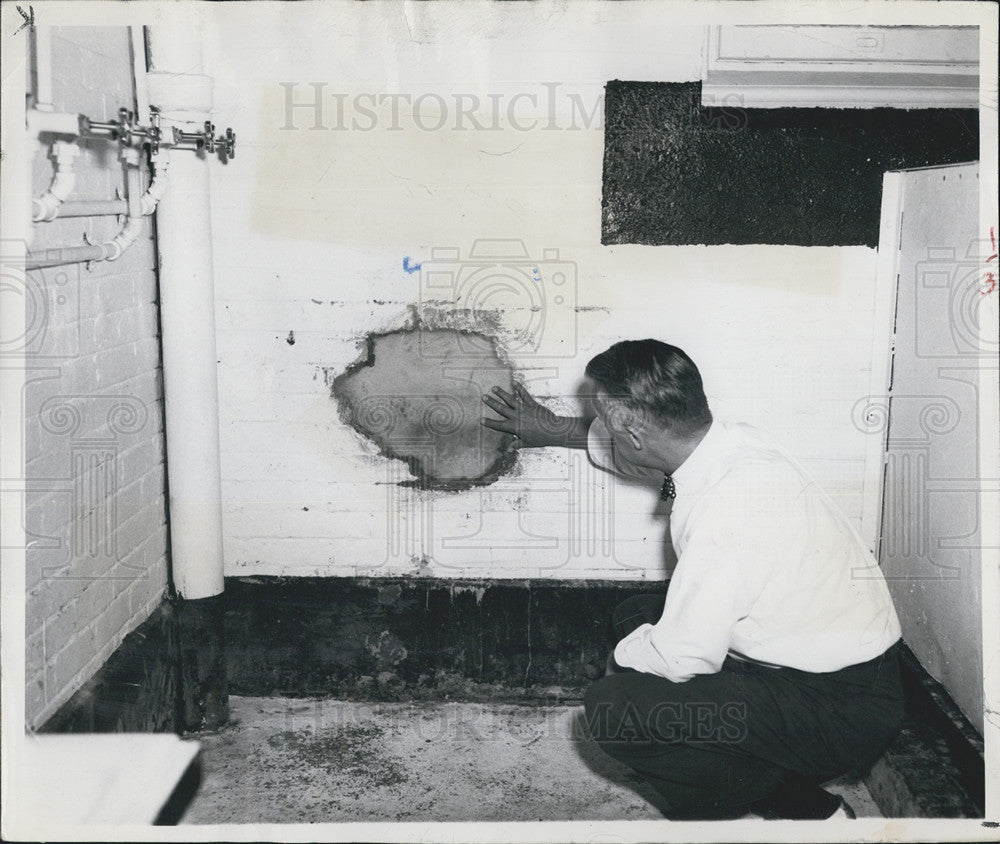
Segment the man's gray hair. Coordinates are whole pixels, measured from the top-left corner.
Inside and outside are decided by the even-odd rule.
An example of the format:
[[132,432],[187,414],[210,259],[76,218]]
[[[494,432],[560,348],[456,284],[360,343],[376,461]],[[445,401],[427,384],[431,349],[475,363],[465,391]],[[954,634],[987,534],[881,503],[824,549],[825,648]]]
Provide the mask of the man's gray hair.
[[675,434],[686,436],[709,425],[712,421],[700,374],[694,362],[680,348],[652,339],[635,341],[622,341],[591,359],[586,368],[586,373],[607,396],[628,408],[646,414]]

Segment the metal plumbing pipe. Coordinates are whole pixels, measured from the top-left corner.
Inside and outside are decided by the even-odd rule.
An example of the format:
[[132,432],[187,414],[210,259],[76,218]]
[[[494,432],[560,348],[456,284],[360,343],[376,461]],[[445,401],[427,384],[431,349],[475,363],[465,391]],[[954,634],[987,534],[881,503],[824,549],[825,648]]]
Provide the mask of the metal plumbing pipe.
[[150,215],[155,211],[160,201],[166,193],[168,185],[167,174],[170,163],[169,151],[164,149],[151,158],[151,168],[152,178],[149,186],[141,199],[141,211],[143,215]]
[[126,169],[126,189],[128,198],[124,201],[129,214],[128,219],[112,240],[99,244],[88,244],[83,246],[58,248],[33,253],[29,252],[26,258],[26,268],[31,269],[74,263],[96,261],[116,261],[140,235],[144,227],[140,194],[141,180],[139,169],[139,154],[137,150],[130,149],[125,151]]
[[[58,207],[55,216],[61,218],[102,216],[121,216],[129,213],[129,202],[123,198],[113,200],[90,200],[66,201]],[[161,149],[160,153],[151,160],[152,181],[140,200],[140,210],[142,215],[147,216],[154,213],[159,202],[165,194],[168,187],[167,172],[169,165],[169,155],[166,149]]]
[[57,217],[62,218],[104,216],[118,216],[127,214],[128,209],[126,199],[118,200],[90,200],[65,202],[58,210]]
[[144,227],[144,222],[141,216],[129,217],[129,218],[114,239],[110,243],[110,247],[113,251],[108,260],[113,261],[118,259],[140,235]]
[[75,263],[106,260],[110,253],[106,248],[105,244],[88,244],[74,247],[61,247],[26,253],[25,260],[25,268],[29,270]]
[[[51,103],[39,103],[40,108],[31,108],[27,110],[26,117],[27,135],[33,140],[31,156],[37,156],[44,148],[39,138],[42,133],[68,136],[76,138],[85,133],[88,121],[82,114],[74,113],[55,112]],[[42,62],[42,50],[36,50],[36,95],[46,90],[48,75],[51,71],[47,59]],[[40,200],[32,198],[32,219],[36,213],[47,213],[47,207],[37,205]],[[34,237],[34,225],[28,225],[24,242],[29,249]]]
[[36,139],[39,135],[44,133],[74,137],[82,136],[88,131],[89,121],[84,115],[77,113],[43,111],[38,109],[28,109],[26,117],[26,122],[29,135]]
[[112,240],[97,244],[87,244],[79,246],[51,248],[26,254],[25,265],[27,270],[77,263],[96,261],[116,261],[124,252],[140,235],[144,227],[143,216],[130,217]]
[[47,191],[41,197],[33,199],[33,222],[50,221],[58,215],[60,205],[70,196],[76,184],[76,175],[73,169],[73,165],[81,150],[75,142],[56,141],[53,145],[53,151],[55,155],[55,171],[53,179]]
[[141,174],[139,169],[141,161],[140,152],[133,148],[127,148],[122,151],[126,167],[125,175],[126,183],[126,199],[129,218],[141,217],[140,199],[141,187]]
[[128,218],[124,225],[109,245],[114,253],[107,259],[111,261],[117,260],[132,243],[137,239],[143,228],[140,191],[141,185],[141,175],[139,169],[139,151],[129,148],[125,151],[126,165],[126,200],[128,208]]

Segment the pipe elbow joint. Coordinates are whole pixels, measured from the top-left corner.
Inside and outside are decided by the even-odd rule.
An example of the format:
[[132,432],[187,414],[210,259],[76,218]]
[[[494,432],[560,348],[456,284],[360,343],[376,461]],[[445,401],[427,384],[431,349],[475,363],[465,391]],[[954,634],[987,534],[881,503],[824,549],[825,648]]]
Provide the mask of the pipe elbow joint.
[[71,172],[62,172],[57,174],[50,187],[42,197],[33,199],[33,213],[32,218],[33,222],[53,221],[58,215],[59,209],[62,204],[73,192],[75,186],[76,176]]
[[57,167],[72,167],[81,152],[80,148],[76,142],[56,141],[53,146]]
[[141,198],[141,213],[145,216],[151,215],[156,209],[159,202],[166,193],[168,188],[167,171],[169,164],[169,157],[164,153],[162,159],[154,162],[154,176],[151,183]]
[[121,256],[138,237],[143,227],[142,217],[134,217],[129,219],[115,238],[103,245],[107,253],[105,260],[112,262],[118,260]]
[[75,142],[56,141],[53,145],[53,152],[55,159],[55,173],[49,188],[42,197],[33,199],[32,208],[32,222],[53,221],[58,215],[59,208],[75,190],[76,176],[73,166],[81,150]]

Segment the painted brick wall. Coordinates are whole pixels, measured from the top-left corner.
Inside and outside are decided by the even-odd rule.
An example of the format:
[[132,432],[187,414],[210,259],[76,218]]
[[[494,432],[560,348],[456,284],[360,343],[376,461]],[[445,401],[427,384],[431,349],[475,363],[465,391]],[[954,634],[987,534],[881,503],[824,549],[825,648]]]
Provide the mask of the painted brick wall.
[[[206,41],[206,66],[216,81],[216,126],[233,126],[241,139],[236,161],[212,171],[226,568],[228,575],[375,576],[419,573],[448,577],[662,579],[669,564],[665,520],[654,513],[656,493],[612,479],[589,466],[583,453],[554,450],[523,451],[518,471],[491,486],[462,493],[415,490],[397,485],[409,475],[339,419],[328,381],[361,355],[365,333],[397,328],[427,293],[425,272],[439,246],[457,249],[459,265],[479,238],[514,238],[546,274],[545,249],[573,264],[578,286],[569,301],[546,312],[546,355],[512,351],[511,358],[533,392],[567,409],[589,357],[622,338],[656,336],[681,346],[699,363],[716,416],[756,423],[799,457],[860,527],[866,435],[852,424],[852,407],[870,391],[876,251],[867,247],[601,246],[603,128],[600,113],[605,82],[612,79],[693,81],[700,75],[703,28],[667,26],[658,8],[567,5],[550,20],[537,4],[510,4],[486,18],[449,8],[347,5],[324,27],[315,15],[251,4],[240,18],[221,19]],[[478,96],[480,125],[491,126],[491,102],[499,103],[499,125],[481,130],[459,115],[458,96],[466,107]],[[300,107],[287,116],[285,82],[299,104],[322,92],[324,114]],[[275,28],[282,26],[295,50],[274,49]],[[519,315],[505,312],[501,332],[509,339]],[[394,102],[372,100],[380,94],[408,96]]]
[[[26,388],[26,467],[29,489],[27,509],[26,718],[29,727],[38,727],[76,691],[164,598],[167,579],[164,454],[155,261],[151,220],[144,233],[117,262],[58,267],[30,273],[38,295]],[[113,120],[120,105],[135,109],[129,34],[126,28],[53,28],[52,53],[55,109],[83,113],[96,120]],[[125,187],[115,144],[87,140],[77,161],[76,199],[107,199]],[[33,250],[113,238],[120,224],[115,217],[64,219],[35,225]],[[32,163],[33,192],[38,195],[45,191],[53,173],[46,146],[38,149]]]

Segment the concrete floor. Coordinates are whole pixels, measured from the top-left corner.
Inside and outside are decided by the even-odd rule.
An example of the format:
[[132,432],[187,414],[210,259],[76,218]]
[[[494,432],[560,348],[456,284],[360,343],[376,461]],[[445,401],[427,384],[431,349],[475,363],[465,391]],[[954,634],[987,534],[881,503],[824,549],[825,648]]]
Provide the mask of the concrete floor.
[[[232,721],[218,733],[199,736],[203,749],[203,782],[182,824],[415,821],[663,820],[655,794],[637,775],[611,759],[583,735],[582,707],[499,705],[464,703],[362,703],[315,699],[230,697]],[[864,784],[840,782],[826,787],[845,796],[861,818],[881,816]]]

